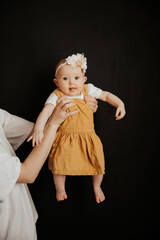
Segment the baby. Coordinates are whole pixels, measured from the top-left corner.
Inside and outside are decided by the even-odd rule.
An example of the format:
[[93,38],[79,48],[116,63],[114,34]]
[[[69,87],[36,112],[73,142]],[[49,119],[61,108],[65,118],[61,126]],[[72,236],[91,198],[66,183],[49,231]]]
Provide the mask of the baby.
[[[59,202],[67,198],[67,195],[65,189],[65,183],[66,175],[91,175],[93,179],[93,186],[96,202],[99,203],[105,200],[105,196],[101,188],[104,172],[105,172],[103,147],[99,138],[96,134],[94,128],[93,112],[84,100],[85,96],[90,95],[97,99],[107,102],[117,108],[115,116],[117,121],[125,116],[125,108],[123,102],[116,96],[111,93],[102,90],[96,87],[92,84],[84,84],[88,78],[85,75],[87,67],[87,61],[83,54],[74,54],[62,60],[57,64],[55,74],[55,79],[53,80],[57,87],[48,98],[42,111],[38,117],[32,134],[29,138],[28,141],[32,140],[33,146],[41,142],[43,138],[43,130],[46,123],[56,105],[57,100],[64,95],[74,100],[75,105],[69,108],[67,111],[73,111],[78,110],[78,113],[66,119],[59,128],[49,156],[49,168],[52,172],[56,190],[56,197]],[[64,112],[66,109],[64,106]]]

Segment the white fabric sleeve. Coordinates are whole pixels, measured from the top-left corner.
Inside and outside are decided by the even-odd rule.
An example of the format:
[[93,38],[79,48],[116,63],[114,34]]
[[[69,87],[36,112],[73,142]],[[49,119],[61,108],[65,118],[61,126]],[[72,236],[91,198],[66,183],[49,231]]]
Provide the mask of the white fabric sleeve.
[[95,98],[98,99],[100,96],[102,92],[102,90],[101,89],[94,86],[93,84],[89,83],[88,86],[88,95],[90,95]]
[[17,149],[20,144],[24,141],[31,131],[33,127],[33,123],[30,122],[16,116],[12,115],[5,111],[1,109],[0,110],[0,200],[1,202],[5,200],[10,192],[11,192],[18,178],[20,173],[21,165],[19,158],[15,155],[14,149]]
[[21,165],[19,158],[15,156],[10,155],[9,153],[5,152],[2,153],[2,149],[0,147],[0,202],[4,202],[7,197],[12,190],[14,186],[15,185],[20,173]]
[[58,97],[53,91],[47,99],[45,103],[46,104],[53,104],[55,107],[57,103],[56,103],[58,99]]
[[33,123],[28,121],[24,119],[11,114],[4,110],[0,109],[0,121],[3,127],[4,132],[7,139],[15,151],[19,147],[29,135],[33,128]]

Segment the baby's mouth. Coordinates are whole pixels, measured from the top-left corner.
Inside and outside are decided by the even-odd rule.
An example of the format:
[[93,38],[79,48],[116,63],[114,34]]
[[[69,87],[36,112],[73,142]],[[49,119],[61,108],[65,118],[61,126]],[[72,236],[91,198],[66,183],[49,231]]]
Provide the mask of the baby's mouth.
[[76,88],[75,87],[71,87],[70,86],[69,91],[72,92],[76,91]]

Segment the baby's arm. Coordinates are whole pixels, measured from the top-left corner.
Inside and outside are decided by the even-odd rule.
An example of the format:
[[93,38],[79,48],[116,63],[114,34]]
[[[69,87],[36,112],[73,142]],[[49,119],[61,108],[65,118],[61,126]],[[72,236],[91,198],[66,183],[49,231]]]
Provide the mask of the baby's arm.
[[102,91],[102,92],[99,98],[101,100],[107,102],[117,108],[115,116],[117,121],[118,120],[119,120],[123,118],[126,112],[125,111],[124,103],[123,103],[121,99],[118,98],[118,97],[111,93],[106,91]]
[[43,136],[43,131],[47,121],[51,115],[55,107],[53,104],[46,104],[43,109],[40,113],[37,119],[32,132],[30,136],[27,140],[29,142],[31,139],[32,141],[32,145],[34,148],[35,144],[38,145],[42,141],[44,134]]

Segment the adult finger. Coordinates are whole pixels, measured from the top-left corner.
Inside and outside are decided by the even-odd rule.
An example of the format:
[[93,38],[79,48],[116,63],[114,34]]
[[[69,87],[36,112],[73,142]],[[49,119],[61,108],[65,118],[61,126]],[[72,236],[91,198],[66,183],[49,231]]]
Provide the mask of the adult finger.
[[69,108],[77,104],[74,102],[70,102],[65,104],[62,106],[63,111],[64,110],[65,111]]
[[98,102],[94,97],[87,95],[89,96],[85,96],[85,101],[90,107],[93,112],[96,112],[98,107]]
[[58,97],[57,104],[57,105],[61,103],[61,102],[65,102],[65,103],[74,101],[74,100],[67,97],[67,96],[63,96],[59,98]]
[[81,111],[79,110],[75,110],[77,111],[71,111],[73,112],[66,113],[66,117],[72,116],[73,115]]
[[68,98],[65,98],[61,99],[61,100],[57,105],[57,107],[62,108],[64,107],[64,105],[71,103],[75,102],[74,101],[74,100]]
[[98,108],[98,104],[95,102],[86,102],[90,107],[93,112],[96,112]]
[[89,95],[88,95],[86,96],[85,97],[85,101],[87,102],[91,102],[97,104],[97,100],[93,97]]

